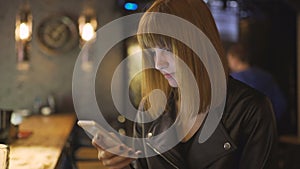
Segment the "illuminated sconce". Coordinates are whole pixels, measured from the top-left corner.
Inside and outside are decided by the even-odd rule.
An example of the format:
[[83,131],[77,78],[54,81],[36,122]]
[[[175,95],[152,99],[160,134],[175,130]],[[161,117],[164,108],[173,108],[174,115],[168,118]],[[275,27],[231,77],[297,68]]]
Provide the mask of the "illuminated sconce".
[[29,44],[28,44],[31,39],[32,31],[32,16],[29,8],[28,5],[26,7],[22,7],[19,11],[16,17],[16,22],[15,37],[16,43],[17,61],[18,64],[17,67],[19,70],[27,70],[29,67],[28,61],[29,59],[28,52],[29,48]]
[[[79,17],[78,21],[79,25],[79,33],[81,38],[80,41],[80,47],[84,47],[82,46],[86,43],[93,43],[96,37],[96,35],[97,21],[93,11],[89,8],[84,11],[84,13]],[[81,67],[85,72],[90,72],[92,69],[92,63],[90,60],[89,52],[90,50],[90,46],[88,45],[84,48],[82,48],[82,52],[81,57],[82,60]]]
[[78,20],[79,26],[79,31],[81,39],[81,45],[82,45],[86,42],[90,41],[96,37],[96,33],[97,23],[96,17],[92,15],[86,15],[84,14],[80,16]]

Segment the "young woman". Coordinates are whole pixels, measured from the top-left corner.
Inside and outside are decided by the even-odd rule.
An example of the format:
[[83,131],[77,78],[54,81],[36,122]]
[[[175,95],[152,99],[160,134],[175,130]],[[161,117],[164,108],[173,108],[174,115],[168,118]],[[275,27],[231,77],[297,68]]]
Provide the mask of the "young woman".
[[[98,149],[98,156],[100,161],[109,168],[120,169],[132,167],[142,169],[171,169],[175,168],[186,169],[262,169],[271,167],[272,156],[276,140],[276,130],[272,108],[269,100],[262,94],[240,82],[228,77],[228,71],[226,59],[215,23],[207,6],[202,0],[157,0],[150,7],[140,21],[138,32],[138,40],[143,49],[152,49],[144,54],[144,66],[151,64],[155,70],[145,70],[143,74],[142,89],[143,103],[141,107],[148,112],[154,121],[146,123],[135,123],[134,128],[135,137],[140,138],[157,136],[170,128],[177,121],[178,125],[171,137],[160,138],[156,145],[146,144],[141,153],[152,152],[157,153],[143,158],[130,158],[110,153],[93,141],[94,146]],[[206,66],[191,48],[182,41],[165,35],[155,33],[151,31],[158,29],[164,24],[170,24],[170,32],[172,27],[179,27],[178,31],[174,35],[180,33],[189,39],[196,39],[200,38],[185,30],[181,29],[181,24],[165,23],[153,12],[158,12],[179,17],[191,23],[202,31],[214,48],[221,63],[227,86],[226,91],[226,102],[222,117],[215,130],[205,142],[199,142],[199,137],[204,124],[210,112],[213,89],[210,78],[218,78],[217,74],[209,75]],[[158,87],[167,95],[167,103],[162,114],[159,113],[159,106],[153,105],[149,93]],[[164,151],[159,151],[160,147],[168,146],[169,142],[179,138],[179,143]],[[182,66],[181,61],[189,68],[195,80],[198,93],[195,94],[195,86],[191,86],[193,81],[188,71]],[[202,40],[198,45],[207,57],[211,57],[210,49],[203,48]],[[122,146],[117,148],[129,154],[134,154],[133,149]],[[155,97],[156,103],[162,102],[160,97]],[[216,69],[220,69],[219,65]]]

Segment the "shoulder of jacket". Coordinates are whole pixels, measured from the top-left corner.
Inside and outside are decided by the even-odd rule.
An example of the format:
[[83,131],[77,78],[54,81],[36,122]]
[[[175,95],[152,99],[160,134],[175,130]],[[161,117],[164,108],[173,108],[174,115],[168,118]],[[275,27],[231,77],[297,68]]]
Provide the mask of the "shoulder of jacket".
[[234,79],[230,79],[228,85],[227,97],[225,109],[224,114],[223,116],[225,121],[229,118],[244,119],[242,120],[248,121],[252,119],[256,119],[258,120],[263,119],[267,120],[273,118],[274,114],[272,107],[272,105],[268,97],[256,90],[239,81]]

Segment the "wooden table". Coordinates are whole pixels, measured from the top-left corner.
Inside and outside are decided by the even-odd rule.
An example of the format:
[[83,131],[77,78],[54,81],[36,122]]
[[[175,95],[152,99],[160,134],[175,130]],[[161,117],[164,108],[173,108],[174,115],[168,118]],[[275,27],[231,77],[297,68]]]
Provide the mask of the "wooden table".
[[281,135],[279,139],[280,143],[285,143],[289,144],[300,145],[300,137],[293,135],[295,136],[289,135],[283,135],[282,137]]
[[54,169],[58,162],[65,144],[66,143],[74,125],[76,120],[75,114],[57,114],[48,116],[44,116],[38,115],[32,116],[25,119],[20,126],[19,131],[31,131],[33,132],[31,136],[27,138],[15,140],[10,146],[10,160],[9,169]]

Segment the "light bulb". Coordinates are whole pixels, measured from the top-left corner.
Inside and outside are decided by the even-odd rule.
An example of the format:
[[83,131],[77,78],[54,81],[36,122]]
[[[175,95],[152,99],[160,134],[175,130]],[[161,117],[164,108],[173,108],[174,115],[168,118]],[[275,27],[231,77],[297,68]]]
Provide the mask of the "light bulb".
[[94,36],[95,32],[94,31],[93,25],[92,27],[91,23],[88,23],[84,24],[84,25],[82,29],[82,34],[81,36],[83,40],[87,41],[91,40]]
[[30,32],[29,34],[29,28],[27,24],[25,23],[21,23],[20,26],[20,31],[19,29],[20,33],[20,39],[23,40],[28,39],[30,35],[29,36]]

